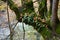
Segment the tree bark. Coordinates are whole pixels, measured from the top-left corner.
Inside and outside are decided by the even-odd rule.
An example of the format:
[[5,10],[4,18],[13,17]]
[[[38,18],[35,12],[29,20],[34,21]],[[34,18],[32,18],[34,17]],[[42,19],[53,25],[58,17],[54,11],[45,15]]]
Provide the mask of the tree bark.
[[58,9],[58,4],[59,0],[53,0],[52,9],[52,17],[51,22],[52,20],[52,26],[53,32],[55,32],[57,25],[58,22],[58,20],[59,22],[57,13]]

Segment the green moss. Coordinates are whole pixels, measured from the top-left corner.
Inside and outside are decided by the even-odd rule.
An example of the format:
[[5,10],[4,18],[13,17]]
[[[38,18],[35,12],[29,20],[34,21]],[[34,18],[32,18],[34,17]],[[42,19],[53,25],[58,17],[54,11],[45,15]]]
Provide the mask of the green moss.
[[39,2],[39,12],[41,16],[41,18],[45,18],[46,15],[47,17],[47,9],[46,0],[42,0],[42,2]]
[[31,0],[30,2],[26,2],[25,5],[25,9],[23,11],[24,13],[27,12],[29,13],[34,12],[33,3]]
[[48,37],[49,39],[51,37],[51,33],[47,28],[43,27],[41,27],[40,30],[42,32],[40,32],[43,36],[44,38]]

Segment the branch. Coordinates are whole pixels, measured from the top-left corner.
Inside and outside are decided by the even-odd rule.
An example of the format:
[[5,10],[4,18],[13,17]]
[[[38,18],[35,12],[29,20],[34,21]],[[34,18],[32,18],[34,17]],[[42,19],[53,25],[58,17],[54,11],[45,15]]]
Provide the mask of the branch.
[[12,33],[12,28],[10,24],[9,14],[8,7],[8,0],[7,3],[7,10],[8,22],[9,27],[10,31],[10,40],[13,40]]
[[23,20],[22,18],[22,22],[23,32],[24,32],[23,35],[23,40],[25,40],[25,32]]

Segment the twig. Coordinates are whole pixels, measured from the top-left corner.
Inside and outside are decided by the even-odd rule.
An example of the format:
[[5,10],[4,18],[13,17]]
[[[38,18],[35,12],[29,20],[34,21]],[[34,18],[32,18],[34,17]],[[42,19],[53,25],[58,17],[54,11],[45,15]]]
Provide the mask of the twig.
[[25,40],[25,32],[23,20],[22,18],[22,22],[23,32],[24,32],[23,35],[23,40]]
[[[13,28],[13,30],[14,30],[18,22],[17,22]],[[4,39],[9,39],[7,38],[11,35],[9,33],[9,35]]]
[[7,1],[7,10],[8,22],[9,27],[10,31],[10,40],[14,40],[12,38],[12,29],[10,23],[9,15],[8,6],[8,0]]
[[13,30],[14,30],[16,26],[18,23],[18,21],[13,28]]

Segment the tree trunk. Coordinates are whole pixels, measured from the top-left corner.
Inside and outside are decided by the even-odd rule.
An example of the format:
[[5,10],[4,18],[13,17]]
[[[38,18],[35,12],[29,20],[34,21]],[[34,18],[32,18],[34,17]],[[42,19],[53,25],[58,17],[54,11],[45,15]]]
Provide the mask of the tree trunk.
[[55,30],[57,26],[58,20],[59,22],[57,13],[58,9],[58,4],[59,0],[53,0],[52,9],[52,17],[51,22],[52,20],[52,28],[54,33],[55,31]]

